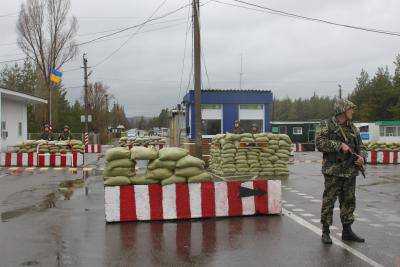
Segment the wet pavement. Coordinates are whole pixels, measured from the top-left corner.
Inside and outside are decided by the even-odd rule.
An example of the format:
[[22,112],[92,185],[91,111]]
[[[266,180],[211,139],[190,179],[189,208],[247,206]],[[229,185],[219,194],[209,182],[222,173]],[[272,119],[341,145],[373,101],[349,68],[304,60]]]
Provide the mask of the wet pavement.
[[[103,191],[101,176],[92,176],[89,180],[89,193],[86,197],[83,188],[77,188],[69,201],[58,195],[55,208],[48,208],[41,210],[29,210],[0,222],[0,266],[191,266],[195,265],[222,266],[370,266],[367,262],[352,252],[337,245],[329,246],[322,245],[319,236],[291,216],[295,216],[319,228],[319,213],[323,179],[320,173],[320,164],[300,162],[291,166],[291,177],[283,183],[283,191],[284,207],[288,215],[213,219],[176,222],[153,222],[104,224]],[[385,266],[395,266],[400,264],[400,166],[378,166],[367,168],[367,180],[358,179],[357,196],[358,196],[357,219],[354,229],[367,238],[367,244],[350,244],[350,246],[370,259]],[[0,208],[2,213],[33,206],[45,200],[47,195],[56,191],[61,180],[79,178],[81,174],[73,174],[65,170],[47,170],[36,174],[28,174],[24,172],[19,174],[0,176]],[[335,210],[335,220],[334,236],[340,239],[340,223],[338,212]],[[319,153],[300,153],[294,157],[302,159],[318,159]],[[96,162],[94,156],[91,161]]]

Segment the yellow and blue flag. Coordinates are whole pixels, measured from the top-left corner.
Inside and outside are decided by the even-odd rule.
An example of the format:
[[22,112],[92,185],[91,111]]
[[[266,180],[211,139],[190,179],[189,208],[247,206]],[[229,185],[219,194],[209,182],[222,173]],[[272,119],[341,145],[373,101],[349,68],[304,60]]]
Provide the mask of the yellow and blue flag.
[[56,84],[59,84],[61,82],[62,72],[56,69],[52,69],[50,76],[50,80]]

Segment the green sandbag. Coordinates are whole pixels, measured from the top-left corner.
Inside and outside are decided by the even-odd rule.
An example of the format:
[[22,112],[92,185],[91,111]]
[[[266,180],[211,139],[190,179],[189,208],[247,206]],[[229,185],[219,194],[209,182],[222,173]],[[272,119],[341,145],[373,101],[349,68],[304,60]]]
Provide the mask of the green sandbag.
[[259,157],[257,156],[253,156],[251,155],[247,157],[248,161],[258,161]]
[[283,140],[280,140],[278,144],[280,147],[290,147],[290,144]]
[[128,149],[120,147],[115,147],[117,148],[112,148],[108,150],[107,151],[105,157],[106,161],[110,162],[111,161],[121,159],[129,159],[130,157],[130,152]]
[[138,185],[142,185],[153,184],[159,183],[159,180],[153,179],[148,178],[146,173],[146,175],[141,175],[135,176],[130,179],[132,184]]
[[246,162],[249,164],[253,164],[258,163],[260,162],[256,159],[250,159]]
[[236,166],[236,169],[246,168],[249,168],[249,165],[247,164],[236,164],[235,168]]
[[259,137],[254,139],[256,140],[254,141],[259,142],[267,142],[270,140],[266,137]]
[[236,149],[236,146],[232,143],[227,143],[223,145],[222,150],[235,149]]
[[275,152],[285,154],[287,155],[290,155],[290,150],[282,149],[280,149]]
[[194,176],[188,178],[188,183],[199,183],[203,182],[212,181],[212,175],[206,172],[202,172],[204,173]]
[[269,161],[274,162],[280,159],[276,156],[272,156],[268,158]]
[[288,176],[289,174],[289,172],[275,172],[274,174],[277,176]]
[[225,140],[229,141],[233,141],[240,140],[241,136],[242,135],[238,134],[227,133],[225,136]]
[[200,168],[204,168],[205,162],[202,160],[198,158],[188,155],[179,160],[176,164],[176,168],[196,167]]
[[254,138],[242,137],[240,141],[246,143],[253,143],[255,141]]
[[288,168],[276,168],[275,166],[274,171],[275,172],[288,172],[289,171]]
[[171,170],[163,168],[159,168],[147,172],[147,178],[151,179],[160,180],[166,179],[172,176],[173,174],[173,172]]
[[274,176],[274,172],[273,171],[271,172],[261,171],[259,175],[262,176]]
[[279,141],[279,135],[277,134],[273,134],[271,133],[267,135],[270,140],[275,140]]
[[236,161],[243,160],[247,160],[247,156],[245,155],[241,156],[237,156],[236,154],[235,159]]
[[232,169],[235,168],[235,164],[231,163],[227,164],[223,164],[222,167],[224,168],[228,168]]
[[228,163],[235,162],[235,159],[232,157],[228,158],[223,158],[220,160],[224,163]]
[[167,161],[168,160],[173,161],[177,161],[182,158],[189,154],[188,153],[185,149],[184,149],[176,147],[171,147],[167,148],[164,148],[159,151],[159,159]]
[[268,133],[258,133],[253,135],[254,137],[254,138],[258,139],[256,138],[261,138],[268,137]]
[[253,138],[253,135],[250,133],[243,133],[239,135],[241,136],[239,137],[244,138]]
[[247,164],[247,160],[238,160],[236,159],[235,163],[238,165],[239,164]]
[[234,174],[236,171],[236,169],[234,168],[224,168],[222,169],[223,173]]
[[250,171],[250,168],[238,168],[237,171],[239,173],[246,173]]
[[158,151],[154,148],[149,148],[141,146],[133,146],[131,150],[131,159],[136,160],[154,160],[158,158]]
[[276,153],[275,152],[275,150],[267,147],[268,148],[261,148],[261,151],[265,153],[272,154]]
[[184,177],[182,177],[174,175],[169,178],[165,179],[161,181],[161,185],[163,186],[171,184],[180,183],[186,183],[187,181],[188,180]]
[[190,177],[198,175],[204,172],[205,171],[201,169],[196,167],[187,167],[189,168],[176,169],[175,171],[175,175],[185,177]]
[[289,155],[287,154],[279,153],[274,154],[281,159],[289,159]]
[[279,150],[279,146],[277,145],[269,145],[268,147],[273,150],[275,150],[273,151]]
[[269,140],[268,144],[271,145],[278,145],[279,143],[279,141],[275,140]]
[[223,156],[225,154],[236,154],[237,150],[236,152],[236,149],[232,148],[234,149],[222,149],[221,152],[221,156]]
[[129,178],[127,177],[122,176],[119,176],[115,177],[106,177],[108,178],[104,181],[104,185],[107,186],[116,186],[129,185],[131,182]]
[[115,167],[117,168],[109,169],[107,168],[103,171],[103,175],[106,177],[112,177],[121,176],[130,177],[134,175],[134,174],[131,169],[132,168]]
[[149,163],[147,168],[150,170],[158,169],[159,168],[163,168],[171,170],[174,170],[176,166],[176,162],[174,161],[163,161],[159,159],[155,159]]
[[279,137],[280,140],[284,141],[289,144],[293,143],[292,142],[289,136],[285,134],[280,134]]
[[131,168],[133,166],[133,162],[129,159],[117,159],[119,160],[114,160],[106,163],[106,168],[108,169],[112,169],[118,167],[127,168]]

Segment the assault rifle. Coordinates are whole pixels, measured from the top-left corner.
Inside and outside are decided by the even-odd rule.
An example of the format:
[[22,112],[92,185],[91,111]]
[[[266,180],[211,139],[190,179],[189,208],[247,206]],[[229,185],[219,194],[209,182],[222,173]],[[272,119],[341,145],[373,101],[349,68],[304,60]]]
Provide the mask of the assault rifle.
[[356,162],[359,156],[359,155],[355,153],[351,150],[348,152],[350,153],[350,157],[346,160],[345,165],[347,167],[351,167],[349,166],[355,165],[357,169],[361,172],[364,178],[366,178],[365,171],[365,169],[363,165],[359,166],[356,165]]

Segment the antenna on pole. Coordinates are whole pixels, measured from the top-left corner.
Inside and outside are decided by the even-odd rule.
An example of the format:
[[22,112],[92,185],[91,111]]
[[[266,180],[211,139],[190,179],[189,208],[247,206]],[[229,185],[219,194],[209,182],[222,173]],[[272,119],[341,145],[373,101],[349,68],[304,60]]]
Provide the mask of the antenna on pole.
[[242,89],[242,84],[243,68],[243,53],[241,53],[240,58],[240,78],[239,85],[239,89]]
[[338,84],[339,90],[339,99],[342,99],[342,88],[341,84]]

